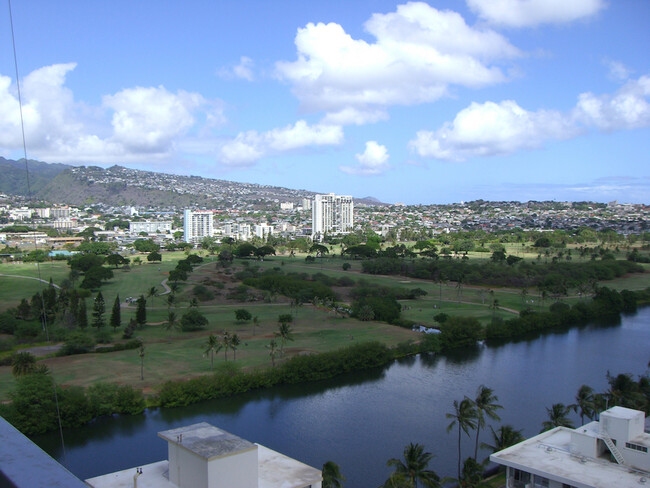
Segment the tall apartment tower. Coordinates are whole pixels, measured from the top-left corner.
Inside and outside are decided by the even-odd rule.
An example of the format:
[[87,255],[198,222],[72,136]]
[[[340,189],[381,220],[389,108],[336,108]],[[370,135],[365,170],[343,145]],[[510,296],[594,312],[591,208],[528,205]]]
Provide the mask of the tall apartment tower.
[[331,193],[326,195],[315,195],[312,207],[312,238],[319,241],[325,233],[337,234],[351,232],[354,224],[353,215],[354,204],[352,196],[342,196]]
[[184,212],[184,241],[190,243],[198,243],[205,237],[211,237],[213,234],[213,211],[205,210],[192,211],[187,208]]

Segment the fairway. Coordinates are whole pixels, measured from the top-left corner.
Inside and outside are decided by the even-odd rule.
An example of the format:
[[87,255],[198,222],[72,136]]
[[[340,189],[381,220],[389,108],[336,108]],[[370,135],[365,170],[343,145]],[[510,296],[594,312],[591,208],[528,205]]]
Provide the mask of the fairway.
[[[241,283],[233,275],[245,267],[311,275],[319,273],[335,278],[347,277],[353,281],[409,290],[420,287],[427,294],[416,300],[401,300],[402,318],[429,327],[437,327],[434,317],[440,313],[476,318],[483,326],[496,317],[506,319],[514,317],[524,308],[544,311],[553,301],[543,301],[536,290],[507,289],[462,285],[452,282],[441,283],[399,276],[361,274],[361,262],[330,256],[307,263],[304,255],[267,257],[264,261],[236,260],[231,268],[224,270],[213,256],[204,256],[204,262],[194,269],[187,282],[180,284],[172,310],[180,317],[188,310],[194,286],[201,284],[211,290],[213,297],[199,304],[198,309],[208,320],[208,328],[199,332],[168,331],[164,328],[169,310],[162,283],[179,260],[187,257],[183,252],[163,253],[162,263],[133,264],[129,269],[113,269],[114,277],[101,287],[108,311],[118,293],[121,298],[123,327],[112,333],[113,341],[120,341],[124,326],[135,314],[135,305],[125,303],[125,298],[143,295],[147,298],[147,325],[134,333],[145,343],[144,380],[140,380],[140,358],[137,350],[87,354],[63,357],[46,357],[39,360],[50,368],[55,379],[61,385],[88,386],[101,380],[131,385],[149,394],[155,393],[158,386],[170,379],[186,379],[224,368],[246,369],[271,366],[268,346],[278,328],[278,315],[291,314],[294,319],[292,326],[294,340],[285,343],[283,357],[277,356],[276,362],[300,354],[319,353],[366,341],[377,340],[389,346],[420,339],[422,335],[408,329],[373,321],[362,322],[353,318],[339,318],[326,308],[311,304],[292,307],[289,298],[276,294],[269,296],[258,290],[251,290],[251,301],[242,302],[229,299],[227,295]],[[16,306],[21,298],[29,298],[48,284],[36,280],[40,270],[32,263],[10,264],[0,264],[0,311]],[[206,351],[206,340],[211,333],[220,336],[226,331],[242,339],[234,360],[233,351],[228,351],[227,361],[223,350],[214,357],[214,367]],[[69,268],[64,261],[40,264],[41,279],[58,285],[68,277]],[[650,286],[650,277],[645,273],[626,276],[603,284],[618,289],[642,289]],[[5,400],[14,383],[10,366],[0,367],[0,400]],[[234,311],[240,308],[248,310],[259,322],[236,322]],[[335,287],[340,302],[349,304],[351,287]],[[563,298],[568,304],[582,299],[576,295]],[[95,292],[86,301],[90,311]],[[343,263],[350,263],[350,270],[343,270]],[[0,357],[12,354],[5,350]],[[474,253],[484,258],[486,253]]]

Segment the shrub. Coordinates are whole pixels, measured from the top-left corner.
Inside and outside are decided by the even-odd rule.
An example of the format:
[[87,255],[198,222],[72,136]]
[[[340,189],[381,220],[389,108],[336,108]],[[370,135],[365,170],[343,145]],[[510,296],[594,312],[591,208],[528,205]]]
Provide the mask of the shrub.
[[200,284],[193,287],[192,294],[200,301],[208,301],[214,299],[215,296],[214,293],[205,286]]
[[62,356],[87,353],[91,351],[95,345],[95,340],[87,333],[79,331],[74,331],[69,334],[62,348],[57,352],[57,356]]
[[201,314],[197,309],[191,309],[185,312],[181,318],[181,330],[186,332],[193,331],[202,330],[207,326],[208,322],[207,318]]

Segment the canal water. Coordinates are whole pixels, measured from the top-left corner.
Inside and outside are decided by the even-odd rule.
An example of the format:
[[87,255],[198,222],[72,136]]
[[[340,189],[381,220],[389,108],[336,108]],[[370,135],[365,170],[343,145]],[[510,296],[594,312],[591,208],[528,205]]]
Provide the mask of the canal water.
[[[430,466],[441,476],[455,476],[457,461],[457,433],[446,431],[453,402],[474,394],[481,383],[491,387],[499,397],[501,422],[491,422],[495,429],[502,423],[511,424],[529,437],[538,433],[552,403],[572,403],[579,387],[585,383],[602,392],[607,388],[606,374],[630,373],[635,376],[646,373],[650,359],[650,306],[633,315],[622,317],[620,325],[593,325],[497,346],[484,346],[447,355],[421,355],[396,361],[381,369],[361,372],[311,384],[284,386],[176,409],[153,409],[140,416],[105,418],[84,427],[65,431],[65,457],[57,433],[37,437],[33,440],[81,479],[166,459],[166,444],[156,432],[203,421],[317,467],[330,459],[340,465],[348,487],[378,487],[391,472],[385,463],[391,457],[401,457],[404,446],[411,442],[422,444],[435,455]],[[473,439],[463,437],[463,458],[473,453]],[[489,430],[480,439],[490,441]],[[489,451],[481,451],[480,457],[488,457]]]

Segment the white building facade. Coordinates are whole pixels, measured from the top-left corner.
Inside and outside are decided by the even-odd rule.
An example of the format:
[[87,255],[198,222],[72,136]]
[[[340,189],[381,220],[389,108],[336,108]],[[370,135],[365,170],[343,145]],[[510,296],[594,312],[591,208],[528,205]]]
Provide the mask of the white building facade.
[[489,460],[507,467],[506,488],[617,488],[650,485],[650,434],[644,430],[645,418],[644,412],[617,406],[600,413],[600,419],[575,429],[558,427],[491,455]]
[[214,234],[213,221],[213,211],[209,210],[202,210],[194,211],[187,209],[184,212],[184,241],[190,243],[199,243],[204,237],[210,237]]
[[146,232],[147,234],[160,233],[171,233],[172,227],[172,221],[147,221],[143,222],[129,222],[129,234],[133,235],[137,235],[142,232]]
[[342,196],[331,193],[324,195],[315,195],[312,207],[312,238],[316,240],[320,240],[324,234],[340,234],[352,232],[354,224],[354,205],[352,196]]

